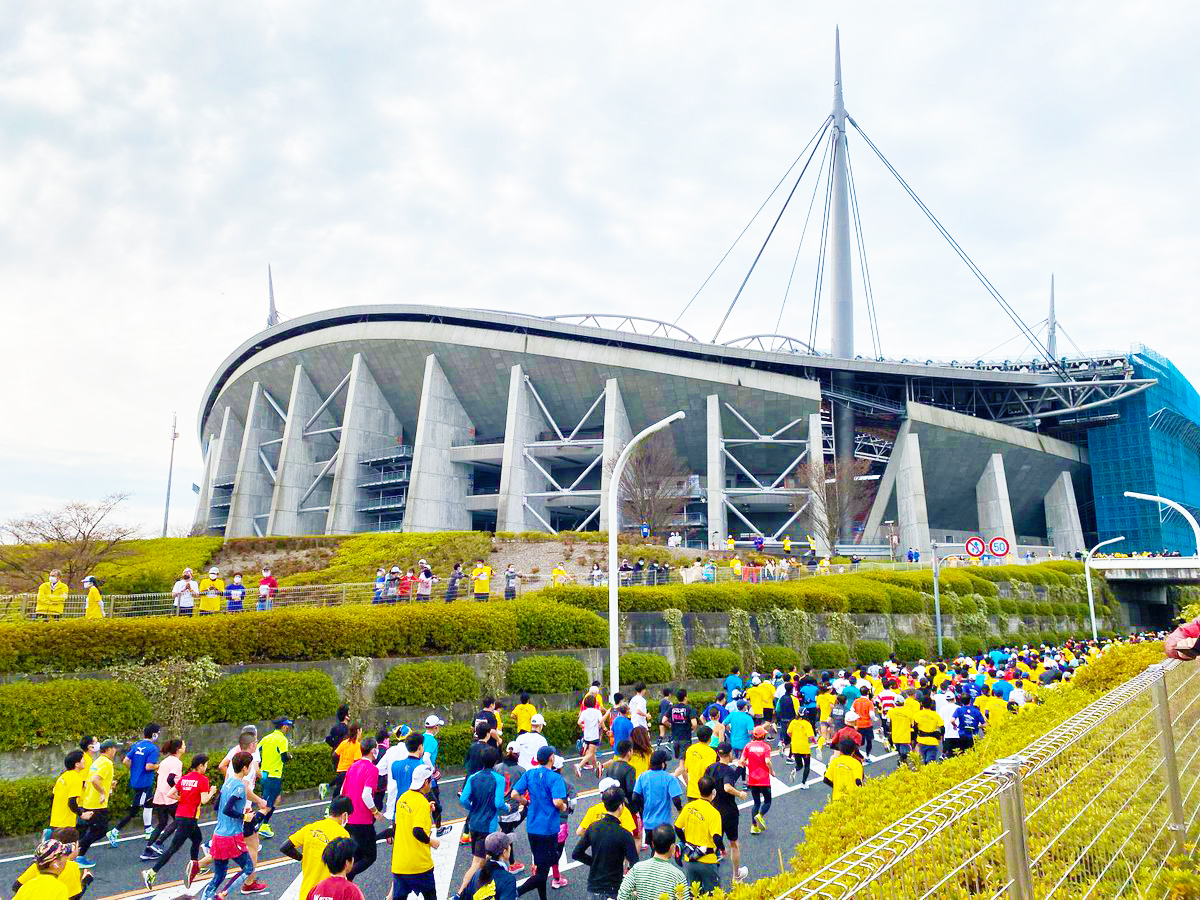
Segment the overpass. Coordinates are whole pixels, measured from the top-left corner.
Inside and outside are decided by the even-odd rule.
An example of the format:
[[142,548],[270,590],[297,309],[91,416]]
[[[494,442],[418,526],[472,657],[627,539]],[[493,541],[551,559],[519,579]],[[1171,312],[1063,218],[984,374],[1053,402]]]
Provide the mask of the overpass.
[[1200,557],[1113,557],[1092,559],[1091,567],[1104,573],[1115,594],[1120,601],[1131,625],[1153,627],[1169,627],[1175,614],[1171,594],[1168,589],[1171,585],[1200,584]]

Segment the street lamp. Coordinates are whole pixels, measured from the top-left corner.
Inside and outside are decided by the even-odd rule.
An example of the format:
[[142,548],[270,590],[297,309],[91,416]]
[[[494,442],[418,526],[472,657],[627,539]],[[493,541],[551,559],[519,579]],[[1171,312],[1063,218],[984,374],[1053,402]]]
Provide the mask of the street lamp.
[[1090,576],[1090,563],[1097,550],[1104,546],[1125,540],[1125,536],[1119,536],[1099,543],[1089,550],[1085,557],[1085,575],[1091,624],[1092,628],[1093,640],[1098,641],[1098,634],[1093,592],[1093,588]]
[[619,530],[618,507],[621,476],[632,450],[643,440],[656,432],[685,417],[685,411],[677,412],[651,425],[632,438],[618,457],[610,476],[608,502],[608,598],[609,620],[609,700],[616,694],[619,684],[619,622],[618,595],[619,579],[617,557],[617,538]]
[[1124,496],[1129,498],[1140,499],[1160,503],[1178,511],[1192,527],[1197,550],[1195,555],[1200,556],[1200,525],[1191,513],[1182,505],[1177,502],[1161,496],[1125,491]]

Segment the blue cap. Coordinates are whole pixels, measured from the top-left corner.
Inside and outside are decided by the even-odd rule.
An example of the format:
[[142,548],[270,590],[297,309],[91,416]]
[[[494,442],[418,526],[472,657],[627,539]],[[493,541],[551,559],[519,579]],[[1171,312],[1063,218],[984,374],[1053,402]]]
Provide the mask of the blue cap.
[[284,718],[275,719],[273,723],[275,727],[281,727],[286,726],[290,727],[294,725],[293,720],[289,718],[283,717]]

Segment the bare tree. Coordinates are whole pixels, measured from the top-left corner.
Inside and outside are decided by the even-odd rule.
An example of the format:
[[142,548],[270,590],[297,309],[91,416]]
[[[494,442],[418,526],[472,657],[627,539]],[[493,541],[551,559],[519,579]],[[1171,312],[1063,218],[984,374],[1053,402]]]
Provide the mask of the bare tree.
[[676,454],[673,440],[669,432],[659,432],[646,439],[635,448],[628,459],[619,487],[618,502],[624,522],[636,524],[647,523],[654,534],[671,525],[674,519],[683,513],[688,495],[688,480],[690,473],[682,459]]
[[797,481],[810,488],[810,495],[797,498],[793,507],[805,506],[800,518],[802,525],[813,538],[816,545],[828,549],[831,555],[842,534],[842,522],[851,522],[865,511],[872,498],[874,485],[861,477],[870,473],[871,463],[867,460],[855,459],[840,471],[835,461],[820,462],[815,461],[801,467]]
[[138,528],[115,523],[109,518],[130,495],[126,493],[114,493],[97,502],[72,501],[59,508],[8,521],[0,527],[4,540],[0,545],[0,584],[11,590],[36,589],[51,569],[60,569],[63,578],[69,585],[78,586],[79,580],[98,564],[116,555],[120,542],[139,537]]

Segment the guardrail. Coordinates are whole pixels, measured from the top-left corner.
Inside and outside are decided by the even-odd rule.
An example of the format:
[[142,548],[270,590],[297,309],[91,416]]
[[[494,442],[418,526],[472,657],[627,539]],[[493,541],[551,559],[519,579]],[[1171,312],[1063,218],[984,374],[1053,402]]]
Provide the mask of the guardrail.
[[1143,897],[1170,856],[1193,854],[1200,803],[1200,668],[1171,661],[1156,665],[1118,687],[1012,758],[999,760],[981,774],[954,787],[895,822],[831,864],[779,895],[775,900],[896,900],[900,898],[1006,898],[1025,900],[1058,897],[1085,898]]

